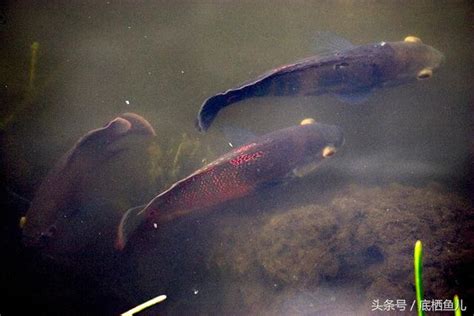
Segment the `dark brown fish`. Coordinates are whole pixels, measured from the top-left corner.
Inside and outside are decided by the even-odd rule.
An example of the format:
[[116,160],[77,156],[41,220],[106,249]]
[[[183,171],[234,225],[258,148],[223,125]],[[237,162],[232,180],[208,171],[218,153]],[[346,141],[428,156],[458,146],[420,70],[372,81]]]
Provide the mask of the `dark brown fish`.
[[202,105],[197,118],[197,126],[199,130],[206,131],[222,108],[248,98],[270,96],[304,96],[331,93],[343,100],[352,103],[362,103],[373,89],[389,85],[395,85],[409,81],[413,79],[423,80],[431,77],[434,70],[438,68],[443,58],[443,54],[434,48],[424,44],[418,38],[410,36],[403,41],[395,42],[386,42],[357,46],[350,46],[332,53],[310,57],[297,62],[279,67],[268,72],[251,81],[208,98]]
[[249,194],[265,184],[281,180],[293,176],[302,176],[312,171],[326,158],[332,156],[343,143],[343,133],[337,126],[314,123],[287,128],[270,133],[256,139],[253,142],[233,150],[178,182],[156,197],[147,206],[130,209],[123,217],[119,227],[116,245],[118,249],[124,248],[127,241],[132,233],[143,224],[149,227],[157,227],[161,224],[191,213],[209,211],[211,207],[216,206],[230,200],[239,198]]
[[145,137],[155,136],[155,132],[149,123],[141,116],[131,113],[125,113],[116,118],[103,127],[89,132],[82,137],[55,165],[43,181],[37,191],[25,218],[22,219],[24,241],[26,245],[43,248],[47,248],[63,235],[67,233],[68,229],[74,230],[75,228],[57,224],[72,216],[76,209],[75,201],[82,180],[86,174],[93,172],[104,163],[128,148],[124,147],[120,140],[130,135],[135,134]]

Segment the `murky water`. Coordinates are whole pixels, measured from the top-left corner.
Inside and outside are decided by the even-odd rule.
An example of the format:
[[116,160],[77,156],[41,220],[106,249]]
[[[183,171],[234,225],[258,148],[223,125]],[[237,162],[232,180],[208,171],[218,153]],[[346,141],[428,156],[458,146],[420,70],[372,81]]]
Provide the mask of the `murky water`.
[[[152,311],[161,314],[267,314],[272,315],[371,314],[374,299],[414,301],[412,248],[418,238],[425,244],[425,294],[428,299],[451,299],[457,292],[471,311],[474,306],[474,281],[467,268],[473,264],[472,177],[472,139],[473,7],[468,1],[408,2],[377,1],[219,2],[125,2],[107,1],[67,4],[58,1],[38,4],[22,1],[1,7],[0,26],[0,108],[2,155],[2,245],[5,249],[1,286],[10,293],[0,304],[0,313],[19,312],[28,304],[42,313],[116,314],[152,297],[166,293],[169,298]],[[265,189],[252,196],[232,202],[209,215],[188,218],[166,225],[118,255],[112,250],[109,238],[88,239],[98,229],[96,224],[73,235],[89,246],[80,251],[49,260],[22,246],[18,221],[29,207],[12,193],[31,199],[42,180],[55,163],[83,134],[104,124],[123,112],[135,112],[146,118],[158,132],[156,138],[87,177],[89,188],[81,197],[95,213],[94,223],[110,227],[127,208],[145,203],[169,185],[230,149],[222,127],[239,127],[261,134],[296,124],[307,117],[343,128],[346,140],[343,149],[312,176],[283,185]],[[445,62],[430,80],[375,91],[363,105],[348,105],[331,96],[250,99],[222,110],[208,134],[199,134],[193,126],[198,109],[207,97],[235,86],[274,67],[312,55],[323,45],[315,34],[326,30],[357,45],[382,41],[398,41],[413,34],[445,54]],[[38,42],[35,76],[31,82],[32,43]]]

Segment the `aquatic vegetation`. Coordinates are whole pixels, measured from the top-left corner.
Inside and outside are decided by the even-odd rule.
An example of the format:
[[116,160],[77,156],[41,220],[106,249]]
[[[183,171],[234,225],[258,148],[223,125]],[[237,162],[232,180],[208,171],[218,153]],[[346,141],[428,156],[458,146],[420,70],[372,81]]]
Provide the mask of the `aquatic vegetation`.
[[417,312],[419,316],[425,315],[423,308],[422,310],[423,293],[422,270],[422,244],[420,240],[418,240],[415,245],[414,252],[414,260],[415,282],[416,296],[417,308]]
[[181,168],[185,159],[196,159],[196,154],[200,146],[200,142],[196,139],[190,138],[186,133],[182,133],[182,138],[175,150],[174,154],[172,148],[170,154],[174,156],[171,167],[171,175],[174,179],[178,178],[180,174]]
[[[425,315],[425,311],[422,307],[423,297],[423,290],[422,271],[423,265],[422,258],[423,254],[422,243],[419,239],[415,244],[414,253],[414,267],[415,283],[417,310],[418,315]],[[453,302],[454,312],[455,316],[461,316],[461,310],[460,303],[458,295],[454,295]]]
[[128,311],[121,314],[123,316],[131,316],[140,312],[145,309],[162,302],[165,300],[166,300],[167,296],[165,295],[160,295],[141,304],[133,308]]
[[[30,58],[28,74],[28,81],[25,87],[21,87],[21,100],[18,105],[3,117],[0,121],[0,130],[6,130],[12,123],[16,118],[20,112],[29,107],[34,101],[37,97],[38,92],[37,79],[37,73],[39,54],[39,50],[40,46],[39,42],[35,41],[30,47]],[[43,87],[45,84],[43,82]]]
[[[321,287],[331,287],[332,282],[343,288],[348,283],[359,297],[359,312],[365,315],[370,307],[369,301],[375,298],[413,298],[413,247],[407,243],[396,242],[400,236],[414,240],[419,236],[426,236],[423,243],[430,245],[431,251],[426,254],[429,265],[424,268],[424,277],[427,281],[424,290],[429,297],[447,297],[452,289],[451,280],[455,278],[452,267],[463,266],[463,258],[474,255],[472,242],[466,242],[459,238],[459,218],[466,219],[466,215],[472,208],[470,202],[444,190],[435,184],[420,188],[393,184],[386,186],[373,188],[356,185],[343,187],[334,195],[325,195],[316,188],[314,194],[320,196],[302,207],[296,202],[278,200],[274,202],[271,213],[260,212],[250,209],[246,211],[246,216],[228,216],[221,219],[214,248],[211,254],[210,265],[222,273],[218,277],[241,280],[233,285],[242,290],[245,305],[257,300],[261,302],[264,310],[278,311],[279,302],[270,295],[291,296],[297,290],[315,291]],[[265,281],[257,282],[252,291],[245,290],[245,280],[262,280],[262,273]],[[462,221],[466,227],[474,227],[473,219]],[[443,262],[450,262],[450,268],[443,268]],[[458,223],[452,227],[443,224],[447,222]],[[451,247],[457,247],[459,251],[453,252]],[[266,293],[270,287],[276,292]],[[299,188],[293,188],[295,196]],[[258,292],[255,287],[260,288],[262,293]]]
[[5,116],[0,119],[0,130],[6,130],[16,117],[18,113],[32,103],[36,96],[36,78],[38,61],[39,51],[39,42],[34,41],[30,47],[30,59],[28,75],[28,82],[25,87],[21,89],[22,91],[21,101],[19,105],[17,105],[15,109],[11,110],[10,113],[6,113]]
[[455,316],[461,316],[462,313],[461,312],[460,303],[458,295],[454,295],[453,301],[454,305],[455,313],[454,311]]
[[39,46],[40,48],[39,42],[34,41],[31,47],[31,56],[29,74],[28,89],[27,91],[30,95],[35,89],[35,84],[36,76],[37,66],[39,51]]
[[166,300],[166,295],[160,295],[156,297],[155,297],[148,301],[144,302],[141,304],[129,310],[124,313],[120,315],[124,316],[131,316],[136,314],[147,308],[162,302],[165,300]]
[[156,141],[151,143],[147,150],[150,158],[149,176],[152,182],[156,183],[160,187],[164,188],[170,185],[186,175],[202,166],[209,158],[215,156],[209,145],[205,147],[198,138],[190,136],[186,133],[182,133],[179,137],[172,138],[167,142],[161,142]]
[[154,180],[155,181],[163,176],[163,166],[161,163],[163,160],[163,152],[160,146],[154,141],[155,142],[151,142],[147,149],[147,153],[150,158],[150,165],[148,171],[149,178]]

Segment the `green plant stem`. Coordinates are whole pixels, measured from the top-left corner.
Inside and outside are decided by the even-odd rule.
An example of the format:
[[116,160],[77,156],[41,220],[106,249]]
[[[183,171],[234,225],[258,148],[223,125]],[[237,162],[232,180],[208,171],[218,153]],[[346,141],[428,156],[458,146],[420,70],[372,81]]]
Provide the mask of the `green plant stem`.
[[461,316],[461,310],[460,303],[458,295],[454,295],[453,304],[455,309],[454,311],[454,315],[457,316]]
[[415,243],[414,254],[414,259],[415,281],[416,295],[417,311],[419,316],[424,316],[425,314],[422,308],[423,294],[422,271],[422,244],[420,240]]
[[31,52],[30,67],[29,76],[28,93],[31,94],[35,89],[35,84],[36,72],[38,57],[39,45],[40,47],[39,42],[34,41],[31,47]]

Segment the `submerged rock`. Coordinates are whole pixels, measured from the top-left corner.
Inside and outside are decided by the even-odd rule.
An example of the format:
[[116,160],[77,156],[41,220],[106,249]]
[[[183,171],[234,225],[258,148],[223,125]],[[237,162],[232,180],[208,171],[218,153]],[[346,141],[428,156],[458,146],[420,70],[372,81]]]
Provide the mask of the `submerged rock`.
[[[447,192],[440,186],[435,184],[420,188],[395,184],[382,187],[368,187],[357,185],[350,185],[337,192],[327,203],[311,204],[266,215],[259,219],[230,216],[222,227],[229,227],[218,232],[211,254],[210,266],[225,271],[227,280],[240,280],[232,285],[241,288],[242,304],[249,304],[247,312],[253,311],[279,313],[290,309],[291,299],[297,291],[316,292],[322,288],[345,289],[360,296],[359,306],[351,306],[363,314],[369,313],[372,299],[404,299],[410,304],[415,297],[413,278],[413,248],[416,240],[421,239],[424,245],[424,279],[425,297],[431,299],[451,299],[455,293],[463,293],[466,298],[473,295],[467,292],[469,281],[459,277],[463,266],[467,267],[466,259],[474,257],[474,242],[461,232],[474,229],[474,220],[467,215],[474,209],[470,203],[456,194]],[[244,280],[252,281],[253,291],[247,291]],[[317,313],[321,306],[316,306],[312,313]],[[255,306],[254,300],[259,300],[260,306]]]

